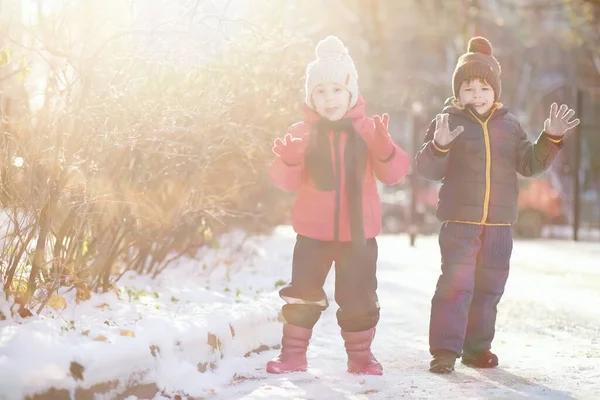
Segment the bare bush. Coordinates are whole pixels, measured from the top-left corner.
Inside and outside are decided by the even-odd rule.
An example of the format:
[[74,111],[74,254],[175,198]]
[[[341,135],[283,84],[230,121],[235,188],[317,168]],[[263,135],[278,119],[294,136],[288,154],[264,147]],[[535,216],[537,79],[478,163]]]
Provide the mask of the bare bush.
[[[100,31],[96,37],[87,29],[84,44],[58,40],[74,27],[72,13],[81,9],[73,8],[41,22],[35,34],[37,49],[13,39],[12,46],[48,65],[43,104],[36,110],[30,111],[25,90],[20,113],[4,106],[1,151],[2,185],[0,196],[6,219],[2,234],[2,263],[0,270],[6,295],[16,294],[21,305],[34,302],[40,311],[60,286],[74,287],[80,299],[88,298],[90,289],[107,290],[126,269],[156,275],[178,257],[195,254],[199,247],[212,244],[218,235],[235,227],[262,232],[281,220],[286,198],[270,187],[265,169],[272,157],[271,142],[299,113],[304,65],[298,65],[298,54],[308,54],[310,46],[301,40],[284,36],[282,29],[272,24],[267,31],[253,27],[252,33],[235,42],[219,41],[220,53],[192,63],[167,57],[139,55],[138,46],[147,35],[162,40],[173,35],[172,30],[123,30],[110,35]],[[185,37],[186,30],[176,34]]]

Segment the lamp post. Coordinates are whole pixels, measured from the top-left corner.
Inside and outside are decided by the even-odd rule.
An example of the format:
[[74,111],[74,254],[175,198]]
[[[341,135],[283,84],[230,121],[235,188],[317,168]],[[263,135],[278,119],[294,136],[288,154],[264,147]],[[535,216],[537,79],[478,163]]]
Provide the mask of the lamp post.
[[[574,129],[577,129],[574,133],[575,138],[574,149],[573,185],[574,186],[573,193],[573,224],[572,228],[573,232],[572,238],[575,242],[579,240],[580,218],[581,211],[580,206],[580,196],[581,184],[580,180],[581,164],[581,157],[582,135],[583,134],[582,123]],[[575,90],[576,105],[575,106],[580,119],[583,121],[582,112],[583,102],[582,100],[583,92],[578,86]]]
[[[415,246],[416,237],[419,230],[418,225],[417,211],[418,187],[418,176],[413,166],[410,175],[411,194],[410,205],[410,211],[408,231],[411,248]],[[413,102],[411,109],[412,111],[412,137],[411,141],[412,145],[412,150],[411,152],[414,159],[420,147],[420,140],[421,117],[423,110],[423,105],[418,101]]]

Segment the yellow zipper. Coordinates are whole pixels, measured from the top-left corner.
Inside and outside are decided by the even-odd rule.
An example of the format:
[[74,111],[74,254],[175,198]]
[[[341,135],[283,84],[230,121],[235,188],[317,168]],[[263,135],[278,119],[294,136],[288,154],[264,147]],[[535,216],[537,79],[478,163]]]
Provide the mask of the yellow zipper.
[[478,122],[479,122],[483,129],[485,148],[486,159],[485,172],[486,176],[485,181],[485,191],[483,209],[482,217],[480,223],[481,224],[485,224],[488,216],[491,186],[491,152],[489,134],[487,124],[490,119],[497,108],[495,106],[494,108],[488,117],[485,121],[480,120],[471,110],[468,110]]

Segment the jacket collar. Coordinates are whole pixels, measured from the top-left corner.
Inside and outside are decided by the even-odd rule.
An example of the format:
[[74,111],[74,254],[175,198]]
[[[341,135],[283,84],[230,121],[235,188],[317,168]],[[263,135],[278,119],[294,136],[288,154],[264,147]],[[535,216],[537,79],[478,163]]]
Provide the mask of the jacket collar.
[[508,113],[508,110],[502,103],[496,102],[492,107],[486,116],[482,116],[470,106],[461,106],[455,98],[451,97],[446,100],[444,110],[443,112],[461,117],[468,120],[482,124],[502,116]]

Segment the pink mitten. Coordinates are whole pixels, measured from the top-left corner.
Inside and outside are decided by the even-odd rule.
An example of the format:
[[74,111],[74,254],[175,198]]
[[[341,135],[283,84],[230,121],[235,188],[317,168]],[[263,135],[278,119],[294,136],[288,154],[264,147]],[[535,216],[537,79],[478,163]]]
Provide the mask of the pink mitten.
[[394,148],[392,139],[388,131],[389,115],[384,113],[381,118],[376,115],[373,119],[375,127],[374,131],[370,132],[366,132],[362,134],[363,138],[367,144],[368,149],[374,157],[381,161],[385,160],[392,155]]
[[275,139],[273,149],[272,147],[273,152],[279,156],[287,165],[297,165],[302,163],[307,144],[307,138],[295,138],[289,133],[285,135],[283,141],[279,138]]

